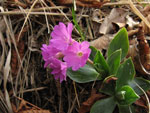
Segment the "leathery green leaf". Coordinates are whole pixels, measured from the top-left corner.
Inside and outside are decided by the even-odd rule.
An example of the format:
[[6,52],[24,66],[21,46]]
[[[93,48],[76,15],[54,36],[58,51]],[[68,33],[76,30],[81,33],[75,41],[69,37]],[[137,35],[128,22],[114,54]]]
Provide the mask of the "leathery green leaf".
[[122,105],[129,105],[133,103],[138,99],[140,98],[135,92],[129,85],[127,85],[123,86],[120,90],[117,91],[116,96],[117,99],[119,104]]
[[131,59],[132,58],[128,58],[123,64],[121,64],[116,74],[117,79],[118,78],[116,82],[116,90],[117,90],[123,86],[126,85],[128,85],[130,81],[132,81],[134,77],[135,73],[135,71],[133,63]]
[[90,113],[113,113],[114,110],[116,106],[116,102],[114,98],[115,97],[108,97],[110,98],[103,99],[96,102],[92,107],[90,111]]
[[119,49],[123,50],[122,51],[121,58],[121,61],[125,56],[126,58],[126,56],[128,52],[129,47],[128,34],[126,29],[124,28],[122,28],[115,36],[111,42],[108,49],[107,53],[108,57],[114,52]]
[[85,83],[97,80],[101,80],[101,75],[92,67],[86,64],[85,66],[76,71],[73,71],[70,67],[67,71],[67,76],[71,79],[78,83]]
[[110,70],[109,73],[110,71],[110,75],[112,75],[116,73],[119,67],[121,59],[121,49],[119,50],[117,50],[108,57],[107,62],[108,65]]
[[93,64],[94,62],[95,67],[99,73],[100,72],[103,76],[103,78],[107,77],[109,74],[109,68],[108,64],[107,64],[105,59],[101,53],[102,52],[98,51],[97,52],[94,59]]
[[150,81],[139,77],[135,77],[133,81],[132,79],[131,83],[130,81],[129,84],[134,90],[138,95],[141,95],[145,93],[140,89],[142,88],[145,92],[149,90],[150,90]]

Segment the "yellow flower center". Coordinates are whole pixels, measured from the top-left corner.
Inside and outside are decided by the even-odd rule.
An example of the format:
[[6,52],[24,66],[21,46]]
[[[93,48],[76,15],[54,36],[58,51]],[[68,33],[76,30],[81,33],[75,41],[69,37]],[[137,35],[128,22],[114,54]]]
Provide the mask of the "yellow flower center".
[[78,52],[77,54],[79,57],[83,56],[83,53],[82,52]]

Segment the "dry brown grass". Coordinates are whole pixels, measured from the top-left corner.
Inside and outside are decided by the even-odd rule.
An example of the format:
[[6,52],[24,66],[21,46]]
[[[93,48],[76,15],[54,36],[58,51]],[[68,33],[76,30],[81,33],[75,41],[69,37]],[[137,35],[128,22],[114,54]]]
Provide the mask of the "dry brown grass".
[[[49,109],[52,113],[77,113],[82,102],[86,100],[89,96],[92,90],[99,87],[99,83],[95,83],[93,87],[93,83],[84,84],[76,84],[69,79],[61,84],[53,79],[53,75],[50,74],[50,70],[43,68],[44,61],[42,59],[41,52],[40,48],[43,43],[49,44],[50,34],[56,24],[61,21],[65,23],[72,22],[71,6],[55,6],[55,1],[54,3],[50,0],[36,0],[32,3],[27,5],[27,7],[23,8],[25,6],[22,4],[17,4],[12,0],[13,2],[5,0],[4,2],[0,1],[1,4],[0,9],[1,10],[0,15],[0,89],[0,112],[5,113],[13,113],[12,103],[18,107],[20,102],[16,97],[22,98],[41,108],[45,109]],[[100,36],[99,31],[99,27],[104,19],[109,13],[111,9],[108,8],[110,7],[112,8],[116,6],[128,8],[133,5],[131,2],[120,1],[121,2],[109,3],[105,4],[102,8],[98,9],[92,8],[77,7],[77,19],[82,29],[86,36],[86,40],[94,40]],[[79,34],[75,28],[73,33],[73,37],[76,41],[80,38]],[[99,12],[97,21],[93,16],[95,11]],[[145,22],[148,26],[150,26],[145,18],[141,17]],[[138,17],[142,14],[137,13]],[[146,2],[142,2],[143,4]]]

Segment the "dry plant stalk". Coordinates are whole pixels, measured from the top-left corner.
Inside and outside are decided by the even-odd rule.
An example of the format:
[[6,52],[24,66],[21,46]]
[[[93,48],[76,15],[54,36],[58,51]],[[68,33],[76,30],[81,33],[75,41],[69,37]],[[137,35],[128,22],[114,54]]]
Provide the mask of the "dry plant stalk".
[[137,46],[139,51],[140,59],[141,63],[147,71],[150,71],[150,50],[149,45],[146,39],[145,39],[143,27],[139,27],[139,31],[137,35],[138,46]]
[[142,18],[141,19],[150,29],[150,23],[142,14],[134,5],[132,1],[133,0],[128,0],[129,2],[129,4],[134,13],[138,16],[140,17],[138,18]]
[[[146,35],[150,35],[150,29],[144,22],[143,20],[141,23],[141,24],[144,30],[144,32]],[[150,20],[150,16],[149,14],[146,18],[149,22]]]
[[[18,72],[18,70],[21,64],[18,62],[18,56],[16,51],[14,47],[12,47],[12,53],[11,64],[11,68],[13,76],[16,76]],[[25,44],[23,39],[22,38],[27,31],[28,29],[27,25],[23,30],[21,34],[21,40],[20,38],[19,42],[17,42],[18,38],[18,33],[15,37],[16,39],[16,43],[18,50],[21,60],[23,59],[25,48]]]
[[94,88],[91,92],[91,96],[84,102],[83,101],[82,105],[79,110],[79,113],[86,113],[90,112],[90,110],[93,104],[97,101],[105,97],[105,95],[101,94],[97,94],[95,89]]
[[16,98],[21,101],[19,105],[18,110],[14,104],[12,104],[13,108],[13,112],[16,113],[52,113],[48,110],[44,110],[28,102],[21,98],[17,97]]
[[[100,2],[96,0],[76,0],[76,5],[84,7],[96,7],[100,8],[103,4],[107,3],[107,1],[105,2]],[[73,4],[73,1],[71,0],[57,0],[58,3],[61,4],[65,5],[69,5]]]

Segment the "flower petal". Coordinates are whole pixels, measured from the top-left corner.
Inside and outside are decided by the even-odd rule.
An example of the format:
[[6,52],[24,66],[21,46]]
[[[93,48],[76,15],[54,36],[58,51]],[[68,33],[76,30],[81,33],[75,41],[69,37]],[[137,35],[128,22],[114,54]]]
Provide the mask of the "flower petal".
[[84,40],[81,44],[81,50],[84,51],[84,50],[89,48],[89,42],[85,41]]
[[56,48],[61,51],[63,51],[67,49],[68,48],[68,44],[65,40],[59,39],[51,39],[50,43],[52,44],[50,45]]
[[73,28],[73,24],[72,23],[68,23],[67,30],[69,35],[71,36]]
[[[85,41],[84,42],[80,44],[81,43],[75,42],[70,46],[68,48],[65,52],[64,50],[64,59],[63,59],[67,64],[68,67],[72,67],[72,71],[73,69],[74,71],[79,69],[79,68],[84,66],[86,64],[86,60],[87,61],[91,51],[89,48],[89,43]],[[80,55],[78,54],[81,53]]]

